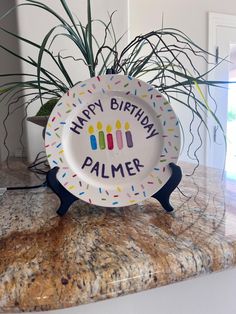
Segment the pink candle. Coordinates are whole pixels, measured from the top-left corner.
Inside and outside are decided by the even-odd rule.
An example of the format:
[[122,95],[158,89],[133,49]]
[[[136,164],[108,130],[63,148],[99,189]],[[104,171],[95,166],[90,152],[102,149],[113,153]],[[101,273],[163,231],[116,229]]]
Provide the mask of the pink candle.
[[106,129],[107,133],[107,144],[108,150],[112,150],[114,148],[113,137],[112,132],[111,134],[112,129],[110,125],[108,125]]
[[116,126],[116,137],[117,145],[120,150],[123,148],[123,144],[122,131],[120,130],[121,128],[121,122],[118,120],[117,119]]

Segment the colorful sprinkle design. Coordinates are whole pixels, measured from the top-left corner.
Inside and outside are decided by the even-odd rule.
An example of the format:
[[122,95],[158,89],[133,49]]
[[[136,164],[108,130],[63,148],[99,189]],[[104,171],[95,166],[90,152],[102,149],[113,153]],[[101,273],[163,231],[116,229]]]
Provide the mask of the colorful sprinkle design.
[[[65,94],[54,108],[48,121],[45,136],[45,147],[49,163],[51,168],[57,166],[59,169],[57,178],[61,184],[73,194],[79,198],[91,204],[110,207],[128,206],[142,201],[151,196],[156,192],[166,183],[170,176],[169,163],[172,162],[176,163],[178,159],[180,148],[180,129],[178,120],[172,108],[165,98],[160,93],[147,83],[132,77],[111,74],[92,78],[82,83],[77,84]],[[158,133],[158,138],[162,144],[161,150],[157,156],[156,164],[147,176],[141,180],[129,182],[120,183],[115,186],[106,187],[98,182],[94,185],[87,181],[79,172],[75,173],[72,169],[65,156],[65,148],[63,145],[63,130],[68,127],[68,118],[74,111],[83,110],[85,111],[83,107],[89,97],[96,93],[105,97],[112,92],[122,93],[128,99],[131,97],[137,97],[155,113],[155,118],[160,127]],[[117,118],[106,124],[101,120],[94,120],[86,126],[86,132],[88,139],[88,145],[90,152],[95,153],[111,154],[117,151],[121,153],[132,151],[136,145],[135,130],[132,121]]]

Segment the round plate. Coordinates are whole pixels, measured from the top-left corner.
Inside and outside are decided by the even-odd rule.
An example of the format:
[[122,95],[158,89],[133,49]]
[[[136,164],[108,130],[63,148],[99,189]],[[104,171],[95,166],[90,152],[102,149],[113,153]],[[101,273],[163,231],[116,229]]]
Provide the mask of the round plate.
[[49,118],[46,130],[45,145],[49,163],[52,168],[56,166],[60,168],[57,175],[57,179],[66,189],[79,198],[87,202],[101,206],[114,207],[126,206],[137,203],[151,196],[156,192],[166,183],[170,176],[170,170],[168,164],[172,162],[176,163],[178,158],[180,146],[180,132],[178,120],[172,108],[165,98],[150,85],[135,78],[119,75],[105,75],[92,78],[71,88],[60,100],[54,108]]

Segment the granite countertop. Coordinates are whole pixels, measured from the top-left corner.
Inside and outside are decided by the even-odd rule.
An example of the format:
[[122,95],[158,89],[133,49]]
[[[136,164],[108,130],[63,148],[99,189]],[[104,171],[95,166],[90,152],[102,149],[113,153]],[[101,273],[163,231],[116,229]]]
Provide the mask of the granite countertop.
[[[226,269],[236,265],[236,183],[232,180],[221,181],[221,174],[211,169],[199,168],[193,177],[184,176],[180,188],[186,196],[176,190],[172,197],[172,203],[176,209],[172,214],[166,214],[157,201],[149,199],[140,204],[124,208],[102,208],[86,204],[81,201],[75,202],[65,217],[61,218],[57,216],[56,209],[59,204],[58,198],[47,188],[28,190],[7,191],[0,199],[0,312],[44,310],[63,308],[110,298],[173,283],[186,279]],[[22,163],[14,163],[11,169],[0,166],[1,186],[10,185],[35,184],[40,180],[29,172]],[[188,165],[183,165],[184,173],[189,173],[191,170]]]

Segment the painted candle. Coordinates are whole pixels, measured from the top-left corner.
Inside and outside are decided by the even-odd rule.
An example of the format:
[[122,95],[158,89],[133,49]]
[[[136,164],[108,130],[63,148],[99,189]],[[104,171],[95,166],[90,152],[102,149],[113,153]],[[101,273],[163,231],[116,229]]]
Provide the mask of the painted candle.
[[130,127],[128,122],[126,122],[125,125],[125,131],[126,129],[125,133],[127,145],[129,148],[133,147],[133,143],[131,131],[129,129]]
[[97,128],[99,132],[98,133],[99,146],[101,150],[105,149],[106,147],[105,140],[105,136],[103,130],[102,132],[102,127],[103,127],[101,122],[98,122],[97,124]]
[[88,133],[90,134],[90,143],[92,150],[96,150],[97,148],[97,141],[95,135],[92,133],[94,133],[94,129],[92,125],[90,125],[88,129]]
[[113,137],[112,132],[111,134],[112,129],[111,125],[107,125],[106,132],[107,130],[107,136],[106,134],[107,138],[107,144],[108,150],[112,150],[114,148]]
[[123,141],[121,128],[121,124],[120,120],[117,120],[116,125],[116,137],[117,145],[120,150],[123,148]]

